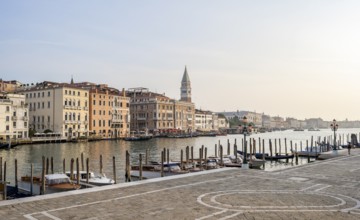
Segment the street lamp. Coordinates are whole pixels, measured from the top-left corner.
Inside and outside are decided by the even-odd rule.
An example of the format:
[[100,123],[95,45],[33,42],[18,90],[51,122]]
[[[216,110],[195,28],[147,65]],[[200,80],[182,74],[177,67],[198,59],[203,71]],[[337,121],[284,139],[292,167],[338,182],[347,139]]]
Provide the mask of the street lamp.
[[242,132],[244,135],[244,153],[243,151],[244,158],[242,167],[245,169],[248,169],[247,154],[247,148],[246,135],[249,135],[251,130],[251,126],[248,126],[248,124],[246,116],[244,116],[242,121],[243,125]]
[[337,149],[336,146],[336,132],[338,128],[338,124],[337,124],[335,119],[333,119],[333,122],[330,126],[332,131],[334,131],[334,149],[336,150]]

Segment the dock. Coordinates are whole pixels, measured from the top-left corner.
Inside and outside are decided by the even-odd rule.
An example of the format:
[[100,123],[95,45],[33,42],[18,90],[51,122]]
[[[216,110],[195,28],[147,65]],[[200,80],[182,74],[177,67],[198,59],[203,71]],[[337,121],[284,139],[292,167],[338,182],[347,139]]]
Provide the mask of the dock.
[[118,184],[107,186],[12,200],[0,201],[0,216],[6,216],[6,219],[29,219],[33,220],[42,219],[180,219],[278,219],[360,219],[360,149],[353,149],[350,156],[344,155],[326,160],[317,161],[303,165],[275,171],[269,171],[235,168],[226,168],[146,180]]

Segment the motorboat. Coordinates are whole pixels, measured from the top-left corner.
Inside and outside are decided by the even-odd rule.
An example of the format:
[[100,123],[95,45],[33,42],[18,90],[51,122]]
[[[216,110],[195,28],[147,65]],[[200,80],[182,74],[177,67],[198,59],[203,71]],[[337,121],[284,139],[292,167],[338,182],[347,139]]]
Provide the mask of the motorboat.
[[[95,174],[92,172],[87,173],[86,171],[80,171],[80,182],[87,183],[87,176],[88,178],[88,183],[92,185],[100,186],[105,185],[111,185],[115,183],[115,181],[107,177],[106,176],[104,173],[100,174]],[[74,171],[73,176],[74,179],[78,178],[77,177],[77,173],[78,172]],[[64,173],[66,174],[66,176],[70,177],[71,174],[69,170],[68,172]]]

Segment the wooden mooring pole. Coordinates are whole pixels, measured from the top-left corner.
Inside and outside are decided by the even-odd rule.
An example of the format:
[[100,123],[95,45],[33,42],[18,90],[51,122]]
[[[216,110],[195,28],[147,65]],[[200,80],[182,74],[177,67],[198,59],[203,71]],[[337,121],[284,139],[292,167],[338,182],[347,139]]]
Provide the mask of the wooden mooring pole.
[[70,162],[70,179],[73,180],[74,180],[74,159],[72,158]]
[[78,186],[80,183],[80,167],[79,158],[76,158],[76,182]]
[[66,171],[65,158],[63,160],[63,173],[65,174]]
[[15,187],[16,193],[18,190],[18,170],[17,159],[15,159]]
[[42,172],[41,183],[41,187],[40,194],[43,195],[45,194],[45,175],[46,167],[45,169],[46,164],[45,160],[45,156],[43,156],[42,159]]
[[81,170],[84,170],[85,169],[84,164],[84,155],[82,151],[81,156]]
[[33,165],[31,162],[30,180],[30,194],[32,197],[33,193]]
[[164,177],[164,159],[165,155],[164,157],[165,153],[163,150],[161,153],[161,177]]
[[142,172],[143,168],[142,163],[142,154],[139,154],[139,180],[142,180]]
[[103,174],[103,161],[102,154],[100,154],[100,162],[99,160],[100,166],[100,174]]
[[89,183],[89,158],[86,158],[86,174],[87,172],[86,179],[86,183]]

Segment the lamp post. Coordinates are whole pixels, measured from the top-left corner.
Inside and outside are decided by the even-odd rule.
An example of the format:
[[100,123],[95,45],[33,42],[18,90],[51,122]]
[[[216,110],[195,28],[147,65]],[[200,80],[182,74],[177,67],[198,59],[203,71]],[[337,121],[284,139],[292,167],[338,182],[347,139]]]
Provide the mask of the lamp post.
[[251,132],[251,127],[249,126],[248,125],[246,116],[244,116],[242,121],[243,123],[242,133],[244,134],[244,150],[243,155],[244,153],[244,158],[242,166],[244,169],[248,169],[249,165],[248,167],[247,156],[247,148],[246,135],[249,135],[250,130]]
[[336,147],[336,132],[338,128],[338,124],[337,124],[335,119],[333,119],[333,123],[330,125],[332,131],[334,131],[334,143],[333,148],[334,150],[338,149]]

